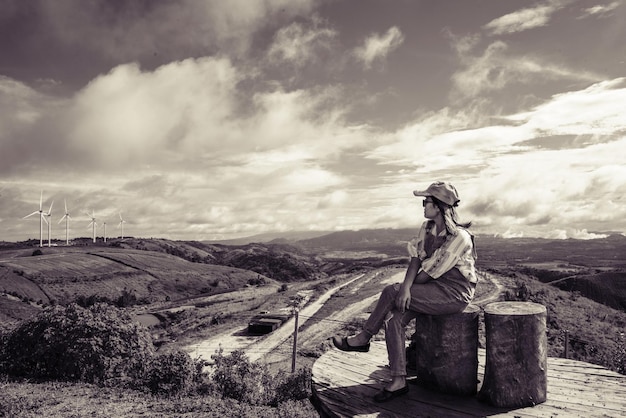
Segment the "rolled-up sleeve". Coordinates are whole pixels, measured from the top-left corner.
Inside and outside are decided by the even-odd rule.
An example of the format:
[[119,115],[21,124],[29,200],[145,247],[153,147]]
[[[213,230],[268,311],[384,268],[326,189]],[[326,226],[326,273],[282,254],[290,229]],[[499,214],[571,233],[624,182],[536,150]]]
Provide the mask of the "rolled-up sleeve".
[[460,229],[457,235],[450,238],[428,258],[422,262],[422,270],[426,272],[429,276],[435,279],[439,277],[456,266],[472,252],[472,241],[471,237],[467,231]]

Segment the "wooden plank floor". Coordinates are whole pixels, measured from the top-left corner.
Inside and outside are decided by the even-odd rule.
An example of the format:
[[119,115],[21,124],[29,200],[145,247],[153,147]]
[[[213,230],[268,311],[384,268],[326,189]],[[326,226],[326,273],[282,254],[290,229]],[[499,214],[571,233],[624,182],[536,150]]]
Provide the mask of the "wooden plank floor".
[[[339,417],[486,417],[626,417],[626,376],[589,363],[557,358],[548,358],[548,390],[546,402],[532,407],[513,409],[496,408],[480,402],[476,398],[442,394],[411,384],[409,394],[382,404],[373,403],[372,396],[382,388],[389,377],[386,348],[383,341],[372,342],[369,353],[346,353],[333,348],[318,359],[312,368],[312,386],[316,405],[322,416]],[[479,349],[478,389],[484,374],[485,350]]]

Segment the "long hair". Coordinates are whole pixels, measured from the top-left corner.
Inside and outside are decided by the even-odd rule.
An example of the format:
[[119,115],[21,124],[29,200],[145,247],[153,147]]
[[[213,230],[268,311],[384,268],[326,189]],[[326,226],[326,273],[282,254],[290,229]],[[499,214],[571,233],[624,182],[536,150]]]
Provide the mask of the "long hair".
[[457,213],[454,206],[451,206],[441,201],[433,196],[431,197],[433,201],[439,209],[442,215],[444,220],[447,233],[456,236],[458,232],[458,227],[467,228],[471,227],[472,221],[463,223],[459,221]]

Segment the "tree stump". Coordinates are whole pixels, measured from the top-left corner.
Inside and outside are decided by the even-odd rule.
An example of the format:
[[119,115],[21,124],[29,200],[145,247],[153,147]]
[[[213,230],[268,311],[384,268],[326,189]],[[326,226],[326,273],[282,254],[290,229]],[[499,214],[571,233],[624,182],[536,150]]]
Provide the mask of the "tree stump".
[[425,387],[452,394],[471,396],[477,393],[478,341],[478,324],[480,308],[474,305],[469,305],[463,312],[446,315],[435,315],[419,314],[416,319],[416,331],[413,337],[415,342],[416,350],[416,363],[417,383]]
[[485,306],[486,358],[484,381],[478,396],[480,400],[499,407],[522,407],[531,406],[547,401],[547,346],[546,323],[547,311],[543,305],[529,302],[496,302]]

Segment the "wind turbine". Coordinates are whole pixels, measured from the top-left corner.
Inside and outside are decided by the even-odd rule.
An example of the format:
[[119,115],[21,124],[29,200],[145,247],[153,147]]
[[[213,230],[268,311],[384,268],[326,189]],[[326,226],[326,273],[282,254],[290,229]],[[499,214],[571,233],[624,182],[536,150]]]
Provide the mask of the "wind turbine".
[[51,247],[51,213],[54,201],[52,201],[48,212],[44,214],[48,219],[46,221],[45,217],[44,220],[47,224],[48,228],[48,247]]
[[92,209],[92,215],[89,215],[88,211],[87,213],[87,217],[88,215],[91,219],[91,223],[88,225],[87,229],[90,227],[92,227],[93,235],[93,241],[95,244],[96,240],[96,231],[97,223],[95,215],[95,213]]
[[43,248],[43,223],[45,220],[45,216],[42,208],[43,198],[43,191],[41,191],[40,199],[39,210],[32,213],[22,218],[23,219],[25,219],[36,214],[39,214],[40,222],[40,242],[39,246]]
[[106,221],[103,221],[104,240],[105,244],[107,239],[106,230]]
[[120,220],[119,225],[121,232],[121,238],[123,241],[124,237],[124,223],[126,222],[122,217],[121,213],[120,211],[119,216]]
[[67,204],[65,200],[64,199],[65,207],[65,213],[58,223],[60,224],[63,220],[65,220],[66,238],[66,245],[69,245],[69,222],[71,218],[70,214],[67,208]]

